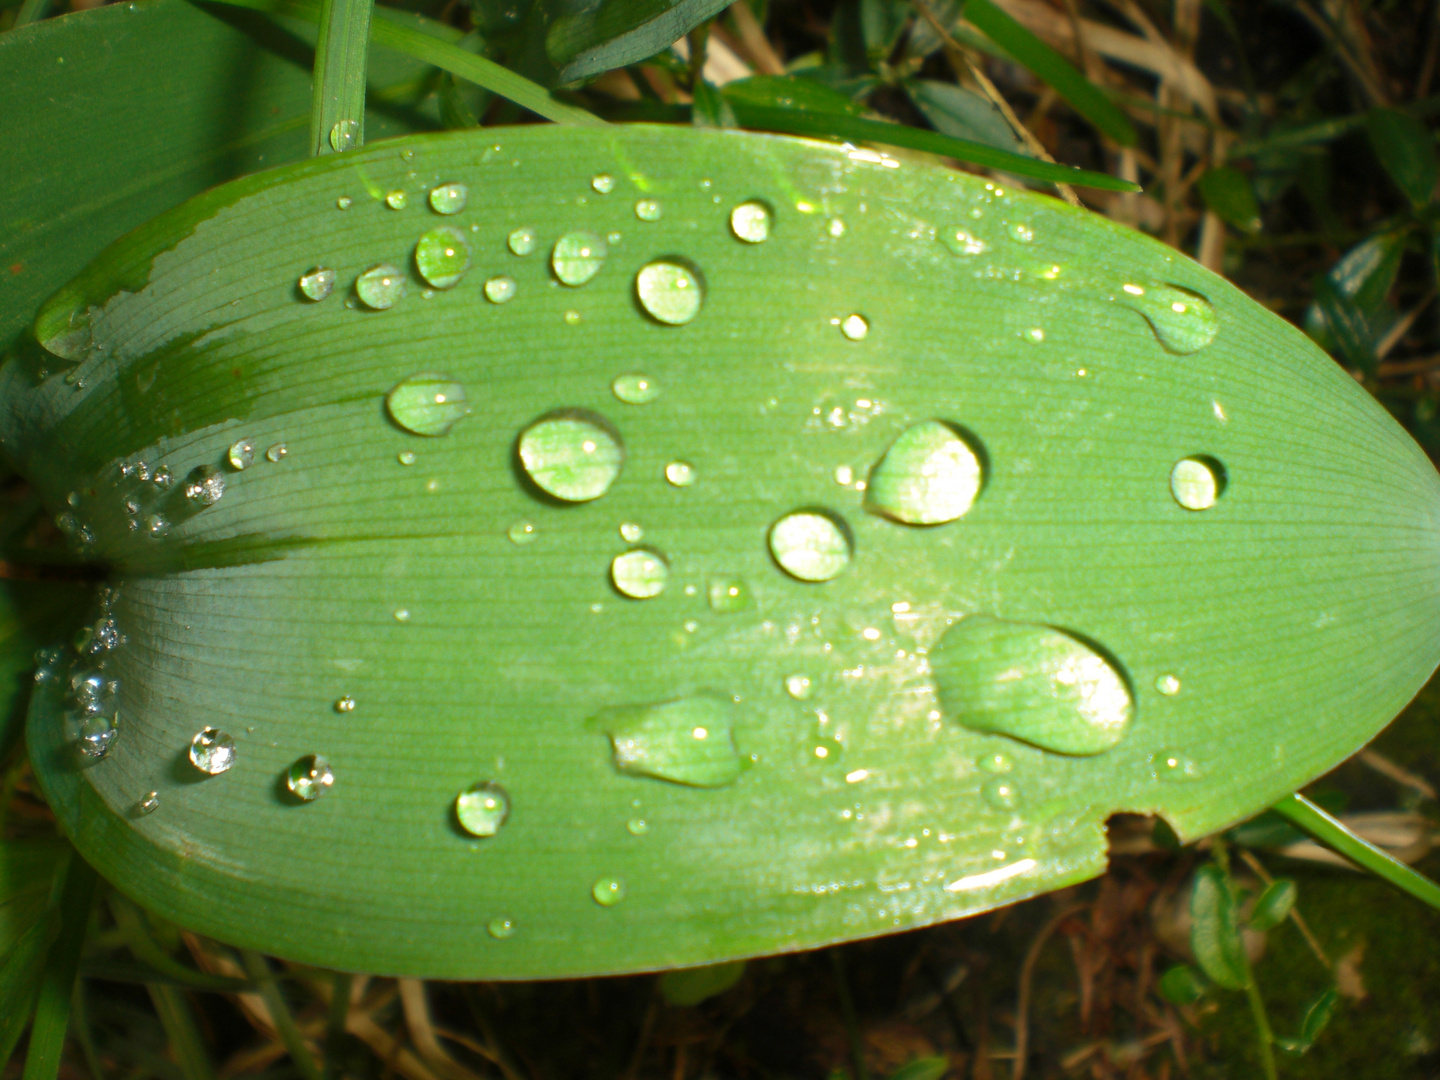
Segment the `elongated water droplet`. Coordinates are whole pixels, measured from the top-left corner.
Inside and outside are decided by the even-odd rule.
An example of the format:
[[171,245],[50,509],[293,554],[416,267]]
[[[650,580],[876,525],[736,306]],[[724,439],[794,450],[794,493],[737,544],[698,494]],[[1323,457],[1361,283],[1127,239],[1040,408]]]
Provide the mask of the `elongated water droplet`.
[[646,265],[638,272],[635,283],[636,295],[645,311],[656,320],[667,325],[683,325],[693,320],[700,310],[704,299],[704,284],[698,271],[677,260],[657,260]]
[[1198,456],[1183,459],[1175,464],[1170,475],[1170,487],[1173,497],[1179,505],[1189,510],[1198,511],[1212,508],[1224,492],[1226,484],[1226,473],[1222,465],[1213,458]]
[[557,241],[552,251],[551,266],[556,278],[566,286],[577,287],[589,282],[602,268],[608,251],[605,239],[591,232],[578,231],[565,234]]
[[495,304],[503,304],[513,299],[517,291],[517,285],[513,278],[505,275],[499,275],[489,278],[485,283],[483,289],[486,299]]
[[237,471],[242,471],[254,464],[255,452],[255,445],[249,440],[243,439],[235,442],[229,449],[227,459],[231,467]]
[[208,775],[217,775],[230,769],[234,765],[236,754],[236,746],[231,736],[213,727],[206,727],[193,737],[189,750],[189,759],[197,770]]
[[519,227],[510,233],[507,240],[508,246],[512,253],[518,256],[524,256],[530,254],[536,249],[537,241],[535,230],[529,227]]
[[468,189],[465,184],[457,182],[449,182],[434,187],[429,194],[429,203],[435,212],[445,215],[452,215],[464,211],[468,200]]
[[754,606],[753,594],[743,579],[733,576],[711,578],[707,587],[707,595],[710,608],[717,613],[732,613],[747,610]]
[[315,267],[300,277],[298,284],[300,290],[305,297],[312,301],[322,301],[331,295],[336,281],[336,272],[332,269],[319,267]]
[[668,577],[669,570],[667,562],[658,552],[642,547],[616,555],[611,566],[611,576],[616,589],[626,596],[637,599],[644,599],[656,597],[664,590]]
[[598,498],[606,492],[620,472],[624,458],[624,448],[618,432],[599,415],[583,410],[561,410],[541,417],[525,429],[518,441],[519,458],[526,474],[543,491],[564,501],[579,502]]
[[843,336],[852,341],[860,341],[868,335],[869,329],[869,322],[864,316],[857,314],[852,314],[843,318],[840,322],[840,328]]
[[585,722],[588,730],[602,732],[610,737],[615,767],[628,775],[648,776],[696,787],[721,787],[734,782],[742,771],[732,732],[735,707],[733,700],[717,693],[702,692],[692,696],[650,704],[603,708]]
[[1158,677],[1155,682],[1156,690],[1164,696],[1173,696],[1179,693],[1181,686],[1181,681],[1172,674],[1165,674]]
[[1002,734],[1054,752],[1072,755],[1095,755],[1115,745],[1125,733],[1134,711],[1130,691],[1124,679],[1108,660],[1079,639],[1049,626],[1005,621],[982,615],[971,615],[945,632],[931,656],[942,711],[971,730]]
[[392,389],[386,397],[387,410],[396,424],[410,432],[426,436],[443,436],[461,419],[470,413],[463,385],[445,375],[432,373],[423,373],[410,376]]
[[838,516],[824,510],[800,510],[784,516],[773,525],[769,534],[769,545],[772,555],[781,568],[796,579],[809,582],[828,581],[839,575],[849,563],[853,549],[849,529]]
[[331,128],[329,134],[329,142],[332,150],[338,153],[351,149],[355,144],[359,136],[360,126],[359,121],[352,119],[346,119],[336,122]]
[[135,812],[137,816],[142,816],[150,814],[159,807],[160,803],[158,792],[154,791],[150,791],[138,801],[135,808]]
[[403,190],[396,189],[391,191],[386,195],[385,200],[386,204],[392,209],[397,210],[401,210],[405,208],[408,202],[408,198],[406,194]]
[[1219,320],[1214,307],[1207,299],[1193,292],[1168,284],[1127,284],[1114,297],[1121,303],[1142,315],[1149,324],[1161,346],[1167,351],[1179,355],[1194,354],[1211,343],[1218,332]]
[[611,907],[620,903],[626,895],[625,885],[620,879],[608,876],[601,878],[595,882],[591,890],[594,900],[603,907]]
[[634,211],[637,218],[644,221],[651,222],[660,220],[662,213],[661,203],[654,199],[641,199],[635,203]]
[[982,786],[981,792],[983,800],[996,810],[1009,810],[1015,808],[1019,802],[1018,790],[1014,782],[1007,778],[997,777],[988,781]]
[[612,391],[618,399],[629,404],[643,404],[653,400],[659,395],[659,387],[652,379],[645,375],[629,373],[617,376],[612,383]]
[[311,754],[299,759],[290,768],[286,776],[287,787],[299,799],[305,802],[313,802],[330,790],[334,781],[334,773],[325,757]]
[[512,919],[505,917],[495,917],[487,924],[487,931],[490,936],[498,940],[503,940],[513,936],[517,925]]
[[458,796],[455,802],[456,817],[461,827],[473,837],[493,837],[505,822],[510,812],[510,802],[507,792],[499,784],[492,782],[480,782]]
[[694,484],[697,477],[695,468],[689,463],[682,461],[668,463],[665,469],[665,475],[668,482],[677,487],[688,487]]
[[457,285],[468,268],[470,260],[468,244],[464,236],[456,229],[449,227],[438,227],[424,233],[418,241],[414,256],[415,266],[421,277],[435,288],[448,289]]
[[769,236],[773,214],[769,206],[764,202],[757,200],[749,200],[735,207],[730,214],[730,224],[733,234],[739,239],[747,243],[757,244],[766,240]]
[[608,174],[598,174],[591,179],[591,188],[598,193],[603,194],[608,194],[614,189],[615,183],[614,177]]
[[967,439],[954,428],[942,421],[930,420],[910,426],[896,438],[869,475],[866,491],[866,507],[901,523],[917,525],[931,525],[957,520],[970,510],[981,490],[984,478],[982,459]]
[[384,310],[389,308],[405,296],[406,284],[402,271],[390,264],[378,264],[361,274],[356,282],[356,295],[364,305],[374,310]]
[[186,498],[195,504],[205,507],[213,505],[223,496],[226,485],[225,477],[215,465],[203,465],[196,468],[189,476],[184,491]]

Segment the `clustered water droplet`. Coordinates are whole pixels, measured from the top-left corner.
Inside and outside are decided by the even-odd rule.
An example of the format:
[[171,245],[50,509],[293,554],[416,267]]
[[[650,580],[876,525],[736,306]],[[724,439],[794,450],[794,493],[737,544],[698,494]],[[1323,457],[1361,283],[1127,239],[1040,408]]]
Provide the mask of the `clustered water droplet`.
[[215,465],[203,465],[196,468],[190,475],[184,489],[185,498],[202,507],[212,506],[221,499],[226,489],[226,481],[224,476]]
[[608,174],[601,173],[593,177],[591,181],[591,186],[594,191],[601,194],[608,194],[614,189],[615,183],[614,177]]

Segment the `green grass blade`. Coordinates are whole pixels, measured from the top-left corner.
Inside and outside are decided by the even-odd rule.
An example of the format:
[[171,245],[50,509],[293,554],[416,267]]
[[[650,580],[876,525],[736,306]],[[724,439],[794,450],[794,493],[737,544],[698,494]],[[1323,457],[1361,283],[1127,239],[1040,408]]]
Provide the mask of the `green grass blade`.
[[1272,808],[1299,828],[1353,862],[1434,908],[1440,909],[1440,885],[1352,832],[1342,823],[1301,794],[1295,793],[1275,804]]
[[367,61],[373,5],[373,0],[320,0],[319,27],[313,76],[314,90],[310,130],[311,154],[318,155],[346,150],[363,144]]
[[588,10],[560,16],[551,24],[545,42],[547,54],[560,70],[560,82],[568,83],[646,59],[663,50],[696,27],[719,14],[730,0],[610,0]]
[[989,0],[968,0],[963,9],[963,16],[1019,62],[1052,88],[1082,116],[1123,146],[1133,146],[1137,140],[1135,129],[1125,114],[1100,90],[1066,60],[1013,18]]
[[16,29],[44,19],[49,12],[52,0],[24,0],[17,13],[15,21],[11,29]]
[[283,1044],[289,1053],[295,1069],[306,1080],[321,1080],[322,1075],[299,1029],[281,990],[265,958],[252,950],[242,950],[241,956],[247,975],[259,984],[259,992],[267,1007]]
[[61,932],[50,949],[40,983],[22,1080],[54,1080],[59,1071],[61,1056],[67,1031],[81,953],[86,936],[97,880],[94,870],[81,857],[75,856],[70,861],[60,902]]
[[166,983],[149,983],[147,989],[168,1039],[169,1045],[184,1080],[215,1080],[215,1073],[210,1058],[205,1038],[201,1031],[190,1002],[183,989]]
[[59,913],[52,908],[26,930],[19,939],[0,959],[0,1069],[7,1064],[31,1018],[38,989],[52,943],[59,932],[61,921]]

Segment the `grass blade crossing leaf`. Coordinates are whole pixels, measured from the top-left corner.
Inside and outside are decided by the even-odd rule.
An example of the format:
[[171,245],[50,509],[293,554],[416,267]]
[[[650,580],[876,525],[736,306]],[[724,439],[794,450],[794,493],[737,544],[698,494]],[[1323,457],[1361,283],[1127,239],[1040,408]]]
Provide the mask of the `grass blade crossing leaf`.
[[320,0],[310,133],[311,155],[344,151],[363,144],[367,61],[373,5],[373,0]]
[[729,0],[604,0],[584,11],[560,16],[550,26],[545,43],[547,53],[560,71],[560,82],[568,83],[643,60],[663,50],[698,26],[717,15],[729,4]]

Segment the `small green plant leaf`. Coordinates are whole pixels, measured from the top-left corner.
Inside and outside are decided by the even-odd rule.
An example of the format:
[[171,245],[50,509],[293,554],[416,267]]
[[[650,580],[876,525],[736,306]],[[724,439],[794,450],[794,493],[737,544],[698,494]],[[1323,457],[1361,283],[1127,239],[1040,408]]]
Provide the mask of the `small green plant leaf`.
[[915,79],[905,83],[905,89],[916,106],[936,130],[953,137],[968,139],[1021,155],[1032,156],[1022,140],[992,103],[981,95],[965,87],[933,80]]
[[1228,989],[1244,989],[1249,983],[1251,977],[1238,922],[1235,899],[1225,872],[1218,865],[1208,864],[1196,872],[1192,888],[1189,908],[1192,920],[1191,946],[1200,967],[1213,982]]
[[1295,881],[1281,877],[1268,885],[1256,900],[1247,920],[1248,927],[1258,931],[1267,931],[1274,928],[1287,918],[1294,907],[1298,891]]
[[1339,1000],[1339,995],[1337,989],[1331,988],[1323,992],[1308,1008],[1302,1021],[1301,1030],[1296,1038],[1280,1038],[1275,1040],[1277,1046],[1290,1053],[1300,1055],[1306,1053],[1314,1044],[1327,1026],[1331,1019]]
[[1347,364],[1367,371],[1374,366],[1376,346],[1398,317],[1388,298],[1398,272],[1408,235],[1403,229],[1369,236],[1347,252],[1315,285],[1315,300],[1306,315],[1305,326],[1307,333],[1323,347],[1340,354]]
[[1365,124],[1371,143],[1387,173],[1414,207],[1419,208],[1429,203],[1440,178],[1440,168],[1434,136],[1421,120],[1411,114],[1390,108],[1376,108],[1367,115]]
[[1172,1004],[1183,1005],[1192,1004],[1200,1000],[1206,993],[1206,984],[1200,973],[1188,965],[1181,964],[1170,967],[1161,977],[1158,984],[1160,995]]
[[862,106],[849,96],[818,80],[800,75],[759,75],[726,83],[720,91],[732,104],[772,108],[794,109],[816,112],[858,116],[864,111]]
[[1227,223],[1246,232],[1257,232],[1262,225],[1259,209],[1249,177],[1242,171],[1230,165],[1208,171],[1197,184],[1208,207]]
[[693,87],[692,121],[696,126],[721,128],[733,128],[737,126],[735,114],[727,99],[713,85],[700,78]]
[[720,13],[729,4],[727,0],[592,0],[578,6],[579,10],[559,16],[549,27],[545,40],[546,52],[560,72],[560,82],[569,83],[643,60],[663,50],[695,28]]
[[50,903],[54,877],[70,848],[64,841],[44,839],[10,839],[0,841],[0,957],[4,957],[43,915]]
[[916,1058],[902,1066],[892,1074],[890,1080],[940,1080],[948,1071],[950,1062],[945,1058],[939,1056]]
[[746,965],[743,960],[692,968],[685,968],[665,973],[659,980],[660,993],[667,1004],[674,1006],[695,1006],[732,988],[743,976]]

